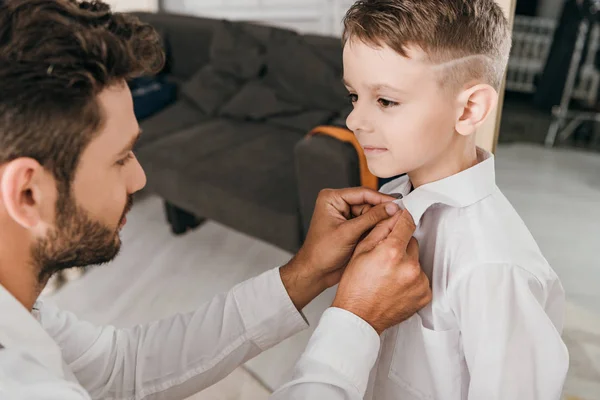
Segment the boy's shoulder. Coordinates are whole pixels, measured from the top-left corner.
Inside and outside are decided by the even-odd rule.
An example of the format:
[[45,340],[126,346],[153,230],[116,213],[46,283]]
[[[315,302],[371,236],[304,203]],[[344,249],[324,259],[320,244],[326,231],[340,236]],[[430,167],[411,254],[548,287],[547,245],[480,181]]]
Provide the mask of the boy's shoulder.
[[422,217],[418,232],[426,246],[434,245],[436,254],[442,255],[446,261],[445,266],[453,276],[461,270],[480,266],[501,264],[524,269],[541,279],[546,279],[550,276],[555,276],[554,272],[543,255],[533,236],[517,212],[500,190],[496,189],[493,193],[480,201],[465,207],[453,207],[441,204],[432,205]]

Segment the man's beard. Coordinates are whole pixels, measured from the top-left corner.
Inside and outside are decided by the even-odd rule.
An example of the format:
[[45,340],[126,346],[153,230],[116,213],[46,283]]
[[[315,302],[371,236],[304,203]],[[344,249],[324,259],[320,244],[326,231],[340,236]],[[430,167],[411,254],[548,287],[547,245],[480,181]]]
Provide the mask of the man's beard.
[[76,204],[74,197],[68,194],[60,194],[57,202],[56,219],[56,226],[49,231],[46,237],[39,240],[34,244],[32,251],[32,259],[38,271],[38,282],[43,285],[54,273],[71,268],[103,264],[112,260],[118,255],[121,245],[119,234],[121,223],[133,204],[133,199],[130,194],[117,228],[112,228],[98,221],[94,221],[87,212]]

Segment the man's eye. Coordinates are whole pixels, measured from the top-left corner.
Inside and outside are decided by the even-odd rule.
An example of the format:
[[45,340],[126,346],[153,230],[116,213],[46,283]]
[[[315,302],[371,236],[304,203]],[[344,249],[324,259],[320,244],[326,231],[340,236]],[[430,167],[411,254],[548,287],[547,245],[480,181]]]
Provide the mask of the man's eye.
[[133,152],[130,151],[125,158],[122,159],[116,162],[119,166],[123,166],[126,165],[128,161],[134,158],[134,156]]
[[349,94],[348,97],[349,100],[352,104],[357,102],[358,98],[359,97],[355,94]]
[[399,103],[381,98],[379,100],[378,98],[378,103],[384,108],[388,108],[397,106]]

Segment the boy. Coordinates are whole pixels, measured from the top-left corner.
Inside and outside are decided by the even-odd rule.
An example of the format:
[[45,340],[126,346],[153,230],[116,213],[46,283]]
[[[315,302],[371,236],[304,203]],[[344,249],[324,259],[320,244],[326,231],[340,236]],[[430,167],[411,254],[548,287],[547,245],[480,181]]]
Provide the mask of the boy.
[[409,320],[383,333],[379,359],[371,375],[366,398],[381,400],[403,399],[480,400],[559,400],[568,367],[568,354],[560,335],[563,323],[564,293],[559,281],[522,221],[495,184],[493,155],[475,146],[475,133],[496,106],[511,43],[508,23],[500,7],[492,0],[365,0],[353,5],[344,19],[344,80],[354,107],[346,122],[363,147],[371,170],[379,178],[408,174],[383,186],[382,192],[397,194],[399,204],[410,211],[417,225],[416,238],[420,245],[421,263],[432,284],[434,302]]

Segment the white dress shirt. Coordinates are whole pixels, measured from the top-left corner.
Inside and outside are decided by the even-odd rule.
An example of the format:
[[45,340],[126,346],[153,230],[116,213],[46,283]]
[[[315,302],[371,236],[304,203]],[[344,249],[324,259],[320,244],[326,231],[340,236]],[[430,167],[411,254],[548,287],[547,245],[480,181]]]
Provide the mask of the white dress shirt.
[[[96,327],[50,305],[39,301],[31,314],[0,284],[0,400],[90,400],[183,399],[219,381],[244,362],[306,327],[305,318],[296,310],[283,285],[277,268],[238,285],[229,292],[216,297],[193,312],[129,329],[117,329],[111,326]],[[358,400],[364,396],[370,371],[376,360],[380,344],[378,336],[371,326],[349,312],[332,308],[326,311],[294,373],[294,379],[272,396],[278,400],[315,398],[337,400]]]
[[372,373],[366,398],[376,400],[431,400],[559,400],[568,367],[568,352],[561,338],[565,298],[563,289],[556,275],[542,255],[535,241],[518,214],[496,186],[493,156],[478,148],[479,164],[448,178],[413,189],[407,176],[388,183],[381,192],[403,194],[397,204],[409,210],[417,225],[415,236],[420,246],[420,262],[432,285],[433,299],[431,304],[405,322],[383,333],[380,355]]

